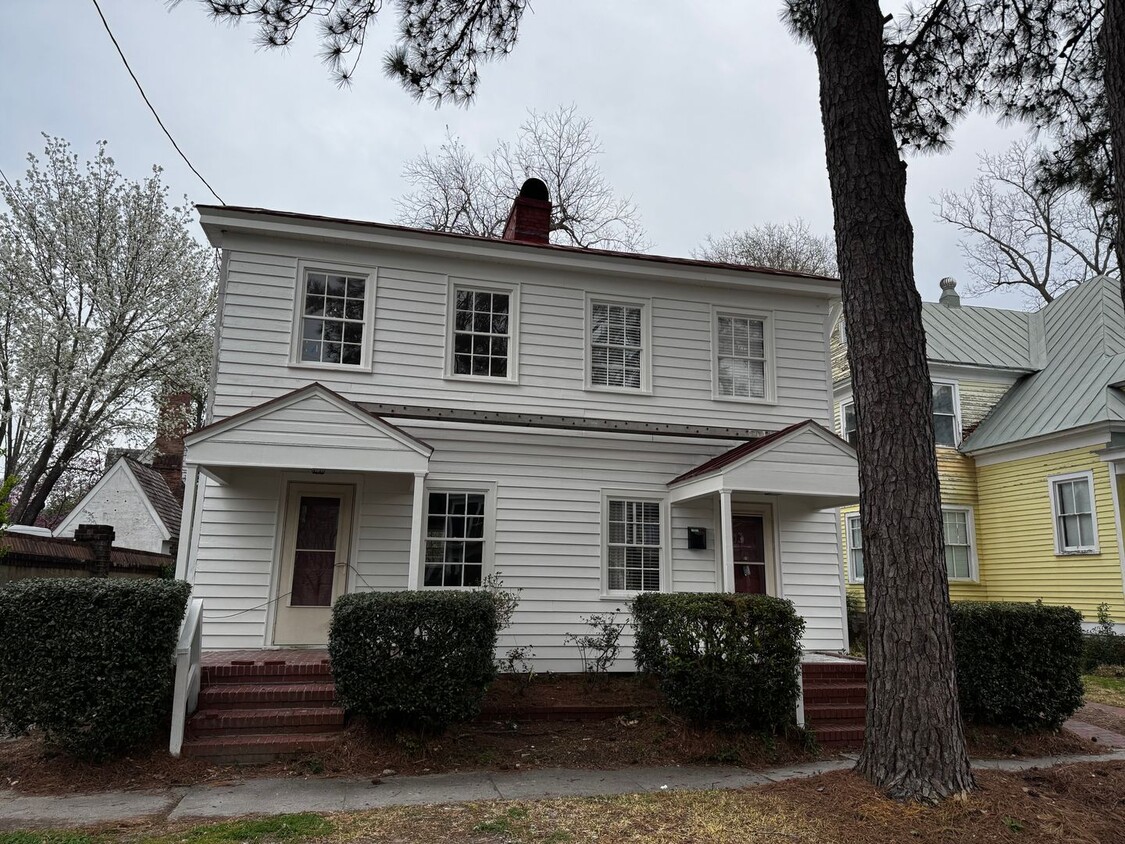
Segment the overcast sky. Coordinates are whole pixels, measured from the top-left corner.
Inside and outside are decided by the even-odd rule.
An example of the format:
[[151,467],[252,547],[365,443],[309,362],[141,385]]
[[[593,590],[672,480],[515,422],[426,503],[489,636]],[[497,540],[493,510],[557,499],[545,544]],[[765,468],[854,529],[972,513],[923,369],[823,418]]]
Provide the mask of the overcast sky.
[[[447,127],[483,154],[499,139],[512,137],[530,107],[544,112],[571,102],[592,119],[605,148],[601,164],[616,190],[635,199],[655,253],[685,256],[708,235],[803,216],[816,231],[830,232],[832,221],[818,104],[815,61],[807,47],[794,43],[778,19],[777,0],[613,0],[540,0],[522,23],[520,42],[507,60],[483,66],[478,98],[469,109],[418,104],[381,72],[381,55],[394,26],[393,8],[380,19],[351,88],[337,89],[319,60],[311,27],[287,52],[255,48],[253,26],[215,24],[196,0],[169,7],[161,0],[101,0],[103,10],[139,78],[179,144],[227,203],[391,222],[396,216],[395,199],[403,193],[402,166],[425,147],[440,145]],[[136,91],[88,0],[41,0],[35,3],[0,3],[0,167],[13,179],[24,174],[26,153],[43,149],[40,132],[65,137],[82,157],[91,157],[103,138],[122,172],[137,179],[159,163],[173,192],[200,203],[214,200],[173,151]],[[968,280],[952,228],[934,222],[930,199],[942,188],[962,189],[970,183],[981,151],[1000,151],[1024,131],[977,116],[959,127],[950,153],[909,160],[908,201],[914,226],[917,283],[925,299],[934,301],[943,275]],[[1020,296],[989,298],[986,303],[1021,308]]]

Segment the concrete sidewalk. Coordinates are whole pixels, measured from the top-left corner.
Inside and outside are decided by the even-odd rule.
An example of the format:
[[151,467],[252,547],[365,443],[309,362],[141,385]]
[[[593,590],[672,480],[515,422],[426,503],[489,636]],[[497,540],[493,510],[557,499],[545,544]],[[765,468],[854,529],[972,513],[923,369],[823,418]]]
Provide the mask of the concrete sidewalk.
[[[368,779],[251,779],[227,785],[202,785],[156,792],[114,792],[60,796],[27,796],[8,790],[0,790],[0,829],[83,826],[137,819],[179,821],[192,819],[209,820],[243,816],[311,812],[324,813],[370,809],[392,806],[454,803],[481,800],[593,796],[678,790],[734,789],[811,776],[852,767],[854,759],[842,759],[755,771],[729,767],[685,767],[631,768],[612,771],[549,769],[509,772],[480,772],[387,778],[377,784]],[[1079,762],[1125,761],[1125,750],[1108,754],[976,761],[974,768],[1014,771]]]

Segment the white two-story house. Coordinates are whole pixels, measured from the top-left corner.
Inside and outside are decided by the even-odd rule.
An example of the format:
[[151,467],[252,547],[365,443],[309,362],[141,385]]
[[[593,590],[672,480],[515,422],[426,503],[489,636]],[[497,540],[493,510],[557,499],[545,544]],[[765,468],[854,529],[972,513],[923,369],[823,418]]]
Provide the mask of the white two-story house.
[[[539,669],[577,670],[581,662],[565,634],[586,632],[583,617],[620,608],[641,591],[752,591],[789,598],[806,621],[805,649],[837,651],[847,648],[843,573],[836,508],[857,501],[856,456],[833,432],[829,337],[840,287],[834,279],[688,260],[549,245],[549,201],[542,183],[531,179],[515,202],[503,240],[250,208],[199,206],[203,229],[223,258],[209,425],[186,438],[186,495],[178,567],[203,603],[203,646],[207,649],[325,646],[333,599],[350,590],[473,589],[492,573],[523,592],[517,612],[499,647],[529,646]],[[619,668],[630,668],[628,631]]]

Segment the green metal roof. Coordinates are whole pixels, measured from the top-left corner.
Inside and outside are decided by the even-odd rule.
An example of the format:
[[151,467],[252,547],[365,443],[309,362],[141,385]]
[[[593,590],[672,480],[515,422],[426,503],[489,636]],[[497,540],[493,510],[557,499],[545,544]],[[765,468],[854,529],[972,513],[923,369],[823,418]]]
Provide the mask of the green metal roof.
[[1029,371],[1037,370],[1041,355],[1042,335],[1040,314],[1011,310],[970,306],[949,306],[939,303],[923,302],[922,315],[926,338],[927,357],[931,362],[974,365]]

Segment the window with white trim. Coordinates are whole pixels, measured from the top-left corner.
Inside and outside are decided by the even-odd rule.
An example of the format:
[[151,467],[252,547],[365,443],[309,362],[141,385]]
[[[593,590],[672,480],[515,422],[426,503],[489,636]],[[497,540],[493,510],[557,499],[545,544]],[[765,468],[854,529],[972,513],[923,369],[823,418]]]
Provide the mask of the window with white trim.
[[857,443],[857,424],[854,406],[854,402],[849,401],[841,403],[841,436],[850,444],[854,447]]
[[1054,477],[1050,480],[1057,554],[1097,552],[1097,531],[1091,472],[1077,474]]
[[299,336],[298,359],[303,363],[360,366],[364,363],[365,336],[369,322],[366,311],[368,304],[367,276],[354,274],[309,270],[304,273]]
[[590,357],[589,382],[592,387],[645,390],[645,309],[643,304],[594,301],[590,305],[590,322],[589,353]]
[[847,551],[849,570],[849,580],[854,583],[861,583],[864,579],[864,557],[863,552],[861,518],[859,514],[847,516],[846,525]]
[[427,494],[425,555],[423,585],[427,587],[478,587],[482,583],[486,536],[486,494],[482,491],[433,491]]
[[973,580],[973,549],[972,545],[973,531],[971,510],[964,508],[942,508],[942,519],[945,559],[948,579],[953,580]]
[[958,397],[955,385],[934,383],[932,387],[933,391],[933,423],[935,443],[939,445],[955,447],[960,439]]
[[718,396],[735,398],[764,399],[768,397],[768,327],[766,318],[732,313],[717,313],[715,319],[716,387]]
[[609,591],[660,591],[661,585],[662,553],[663,549],[662,506],[661,501],[620,498],[608,498],[605,504],[607,587]]
[[465,285],[454,285],[452,375],[507,379],[513,375],[511,354],[513,337],[511,324],[513,297],[510,291],[486,289]]

